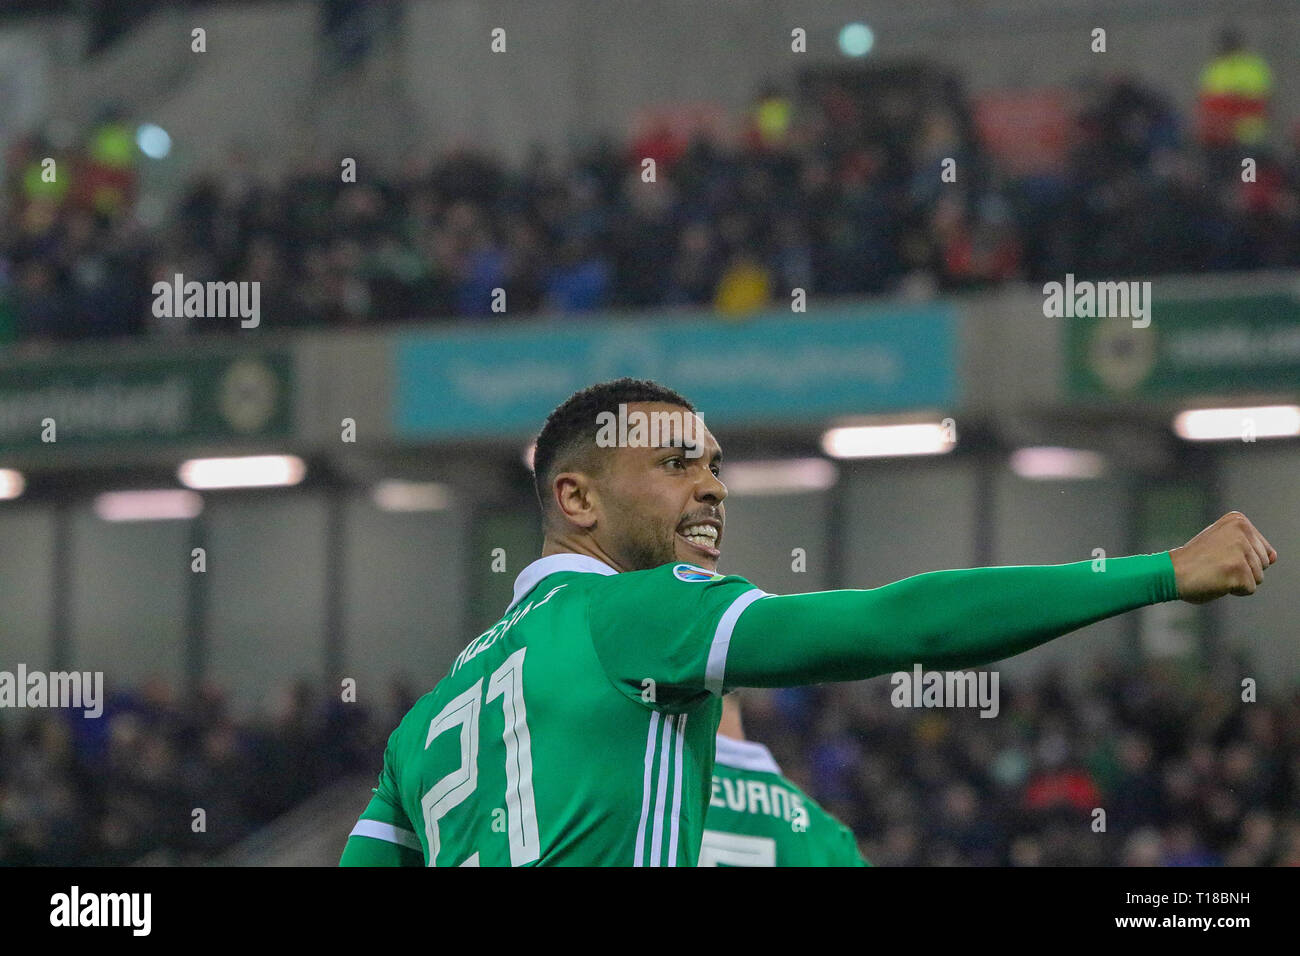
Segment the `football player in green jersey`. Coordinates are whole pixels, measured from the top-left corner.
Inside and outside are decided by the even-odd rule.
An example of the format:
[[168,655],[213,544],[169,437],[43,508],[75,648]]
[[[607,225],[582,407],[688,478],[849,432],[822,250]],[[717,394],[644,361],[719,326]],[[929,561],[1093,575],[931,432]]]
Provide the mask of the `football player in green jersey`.
[[738,690],[724,697],[722,718],[718,731],[711,800],[706,818],[699,866],[847,866],[858,867],[871,865],[860,854],[853,833],[783,776],[767,747],[744,738]]
[[[461,651],[442,680],[413,706],[389,738],[377,789],[346,843],[344,865],[696,865],[710,796],[722,694],[727,690],[861,679],[910,668],[961,669],[1002,659],[1101,619],[1149,604],[1180,599],[1200,603],[1228,594],[1252,594],[1277,554],[1242,514],[1232,512],[1174,551],[1107,559],[1106,573],[1093,573],[1091,563],[932,571],[873,589],[770,596],[740,576],[717,573],[725,519],[720,447],[685,397],[652,382],[624,379],[581,390],[553,411],[537,440],[534,474],[546,528],[542,557],[522,569],[503,617]],[[659,416],[663,429],[640,427],[649,416]]]

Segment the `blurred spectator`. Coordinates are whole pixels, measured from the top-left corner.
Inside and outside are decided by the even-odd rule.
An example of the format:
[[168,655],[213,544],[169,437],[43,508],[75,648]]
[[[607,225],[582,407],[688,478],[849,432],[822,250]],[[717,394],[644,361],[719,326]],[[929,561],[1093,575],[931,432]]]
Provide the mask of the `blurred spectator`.
[[706,222],[697,222],[687,226],[681,234],[677,249],[677,255],[669,271],[669,283],[666,299],[668,304],[676,306],[701,306],[710,304],[713,296],[719,260],[714,229]]
[[1242,34],[1234,28],[1227,28],[1220,33],[1217,56],[1202,71],[1198,101],[1201,143],[1210,147],[1252,146],[1261,143],[1267,136],[1267,116],[1273,87],[1272,72],[1263,57],[1247,49]]
[[735,254],[725,267],[719,279],[713,305],[716,311],[724,317],[739,317],[756,311],[769,303],[772,296],[772,275],[754,254],[744,251]]
[[607,306],[609,299],[610,267],[604,258],[596,252],[591,241],[584,236],[578,235],[565,241],[560,249],[557,263],[550,271],[545,283],[544,305],[549,309],[562,312],[581,312],[592,311]]
[[121,111],[114,107],[103,112],[90,133],[81,170],[76,182],[79,205],[110,216],[124,212],[133,203],[136,184],[136,169],[137,151],[132,131]]
[[764,86],[750,110],[745,130],[745,138],[748,145],[758,150],[782,150],[789,144],[794,105],[790,98],[782,94],[776,85],[769,83]]

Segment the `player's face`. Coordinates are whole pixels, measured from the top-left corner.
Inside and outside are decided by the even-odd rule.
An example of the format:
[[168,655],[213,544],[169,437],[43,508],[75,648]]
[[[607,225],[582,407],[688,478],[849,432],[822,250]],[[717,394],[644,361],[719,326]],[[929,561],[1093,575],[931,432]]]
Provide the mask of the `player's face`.
[[[658,403],[632,403],[627,406],[630,418],[632,411],[677,413],[660,420],[673,426],[671,444],[662,441],[659,447],[622,447],[614,449],[604,481],[603,516],[604,546],[625,570],[641,570],[679,561],[715,570],[720,556],[725,518],[723,500],[728,492],[719,477],[721,452],[717,442],[698,417],[677,406]],[[687,455],[692,439],[703,454]]]

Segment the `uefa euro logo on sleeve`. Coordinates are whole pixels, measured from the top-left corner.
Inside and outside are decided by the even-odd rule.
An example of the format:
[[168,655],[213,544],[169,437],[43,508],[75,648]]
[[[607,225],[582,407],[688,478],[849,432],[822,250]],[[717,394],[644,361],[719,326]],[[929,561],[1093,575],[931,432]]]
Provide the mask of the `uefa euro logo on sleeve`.
[[684,564],[676,564],[673,569],[674,576],[683,582],[694,583],[719,580],[725,576],[696,566]]

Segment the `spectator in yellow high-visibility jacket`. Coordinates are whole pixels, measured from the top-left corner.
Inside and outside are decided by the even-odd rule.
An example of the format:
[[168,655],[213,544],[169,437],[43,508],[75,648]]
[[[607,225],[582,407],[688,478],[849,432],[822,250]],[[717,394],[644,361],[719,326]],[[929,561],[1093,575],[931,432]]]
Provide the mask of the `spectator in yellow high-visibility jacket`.
[[1233,29],[1225,29],[1220,37],[1219,52],[1202,72],[1198,103],[1201,141],[1208,146],[1244,146],[1262,143],[1267,133],[1267,113],[1273,86],[1271,70],[1262,56],[1247,49],[1240,33]]

